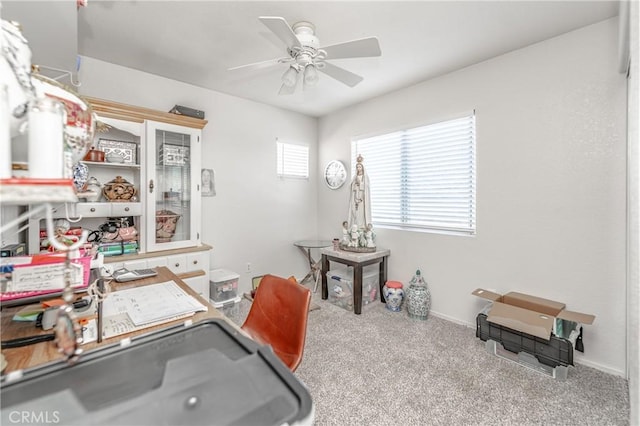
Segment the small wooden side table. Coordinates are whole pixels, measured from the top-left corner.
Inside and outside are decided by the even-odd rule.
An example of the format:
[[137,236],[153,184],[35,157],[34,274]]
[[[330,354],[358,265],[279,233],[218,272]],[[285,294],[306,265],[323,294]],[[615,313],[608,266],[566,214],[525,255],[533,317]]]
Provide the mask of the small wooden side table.
[[328,299],[328,290],[326,273],[330,270],[329,266],[331,261],[354,267],[353,298],[354,314],[361,314],[362,302],[362,287],[363,267],[373,264],[379,264],[379,291],[381,303],[385,303],[384,295],[382,290],[387,279],[387,258],[390,254],[390,249],[377,249],[377,251],[368,253],[352,252],[341,250],[335,250],[331,248],[321,248],[320,252],[322,256],[321,260],[322,282],[322,299]]
[[313,289],[314,293],[317,291],[318,281],[318,273],[320,266],[320,262],[314,260],[311,254],[311,249],[319,249],[333,245],[331,241],[323,240],[304,240],[294,242],[294,245],[299,248],[308,260],[310,270],[304,278],[299,282],[301,283],[311,277],[313,278],[315,284]]

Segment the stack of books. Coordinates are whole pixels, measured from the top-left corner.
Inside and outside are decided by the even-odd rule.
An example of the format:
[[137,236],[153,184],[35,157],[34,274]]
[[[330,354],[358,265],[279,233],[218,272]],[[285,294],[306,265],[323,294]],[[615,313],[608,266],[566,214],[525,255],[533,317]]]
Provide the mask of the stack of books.
[[105,257],[121,255],[130,254],[136,254],[138,251],[138,241],[124,241],[122,242],[107,242],[100,243],[98,248],[98,252],[102,253]]

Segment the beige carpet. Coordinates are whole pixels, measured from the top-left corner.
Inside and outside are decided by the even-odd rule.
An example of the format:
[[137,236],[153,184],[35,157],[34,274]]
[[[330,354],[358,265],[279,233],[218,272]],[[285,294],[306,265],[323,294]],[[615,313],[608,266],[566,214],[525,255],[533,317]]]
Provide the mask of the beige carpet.
[[[434,316],[422,321],[409,319],[406,312],[388,312],[380,302],[363,307],[362,315],[356,315],[321,299],[319,291],[311,297],[322,309],[310,313],[303,361],[295,373],[308,388],[315,404],[315,426],[392,426],[403,425],[536,426],[629,425],[629,396],[627,380],[580,364],[569,368],[567,381],[559,381],[515,363],[487,353],[484,342],[475,337],[475,330]],[[237,321],[241,322],[250,308],[250,302],[242,300]],[[596,344],[586,331],[584,339],[586,353]]]

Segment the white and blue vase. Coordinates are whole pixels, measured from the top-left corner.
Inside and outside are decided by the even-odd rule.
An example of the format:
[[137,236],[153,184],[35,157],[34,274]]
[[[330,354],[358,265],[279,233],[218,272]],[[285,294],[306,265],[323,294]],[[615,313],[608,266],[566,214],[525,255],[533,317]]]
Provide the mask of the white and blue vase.
[[410,281],[410,285],[406,293],[406,303],[408,315],[411,318],[422,320],[426,320],[428,316],[431,304],[431,296],[426,282],[422,276],[420,270],[417,270],[416,273]]
[[89,170],[87,165],[82,162],[77,162],[73,167],[73,183],[75,187],[77,192],[82,191],[84,186],[88,179]]
[[387,309],[393,312],[397,312],[401,311],[401,307],[404,299],[404,292],[402,283],[395,281],[387,281],[383,288],[383,293]]

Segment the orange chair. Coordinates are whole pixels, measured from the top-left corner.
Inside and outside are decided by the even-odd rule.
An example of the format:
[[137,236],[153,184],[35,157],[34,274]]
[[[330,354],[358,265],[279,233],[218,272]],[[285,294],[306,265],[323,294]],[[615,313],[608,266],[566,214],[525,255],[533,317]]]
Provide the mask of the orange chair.
[[291,371],[295,371],[302,359],[306,335],[307,321],[311,296],[310,290],[300,284],[293,278],[287,279],[272,275],[265,275],[261,280],[256,292],[254,299],[247,317],[241,328],[260,344],[269,344],[277,356]]

